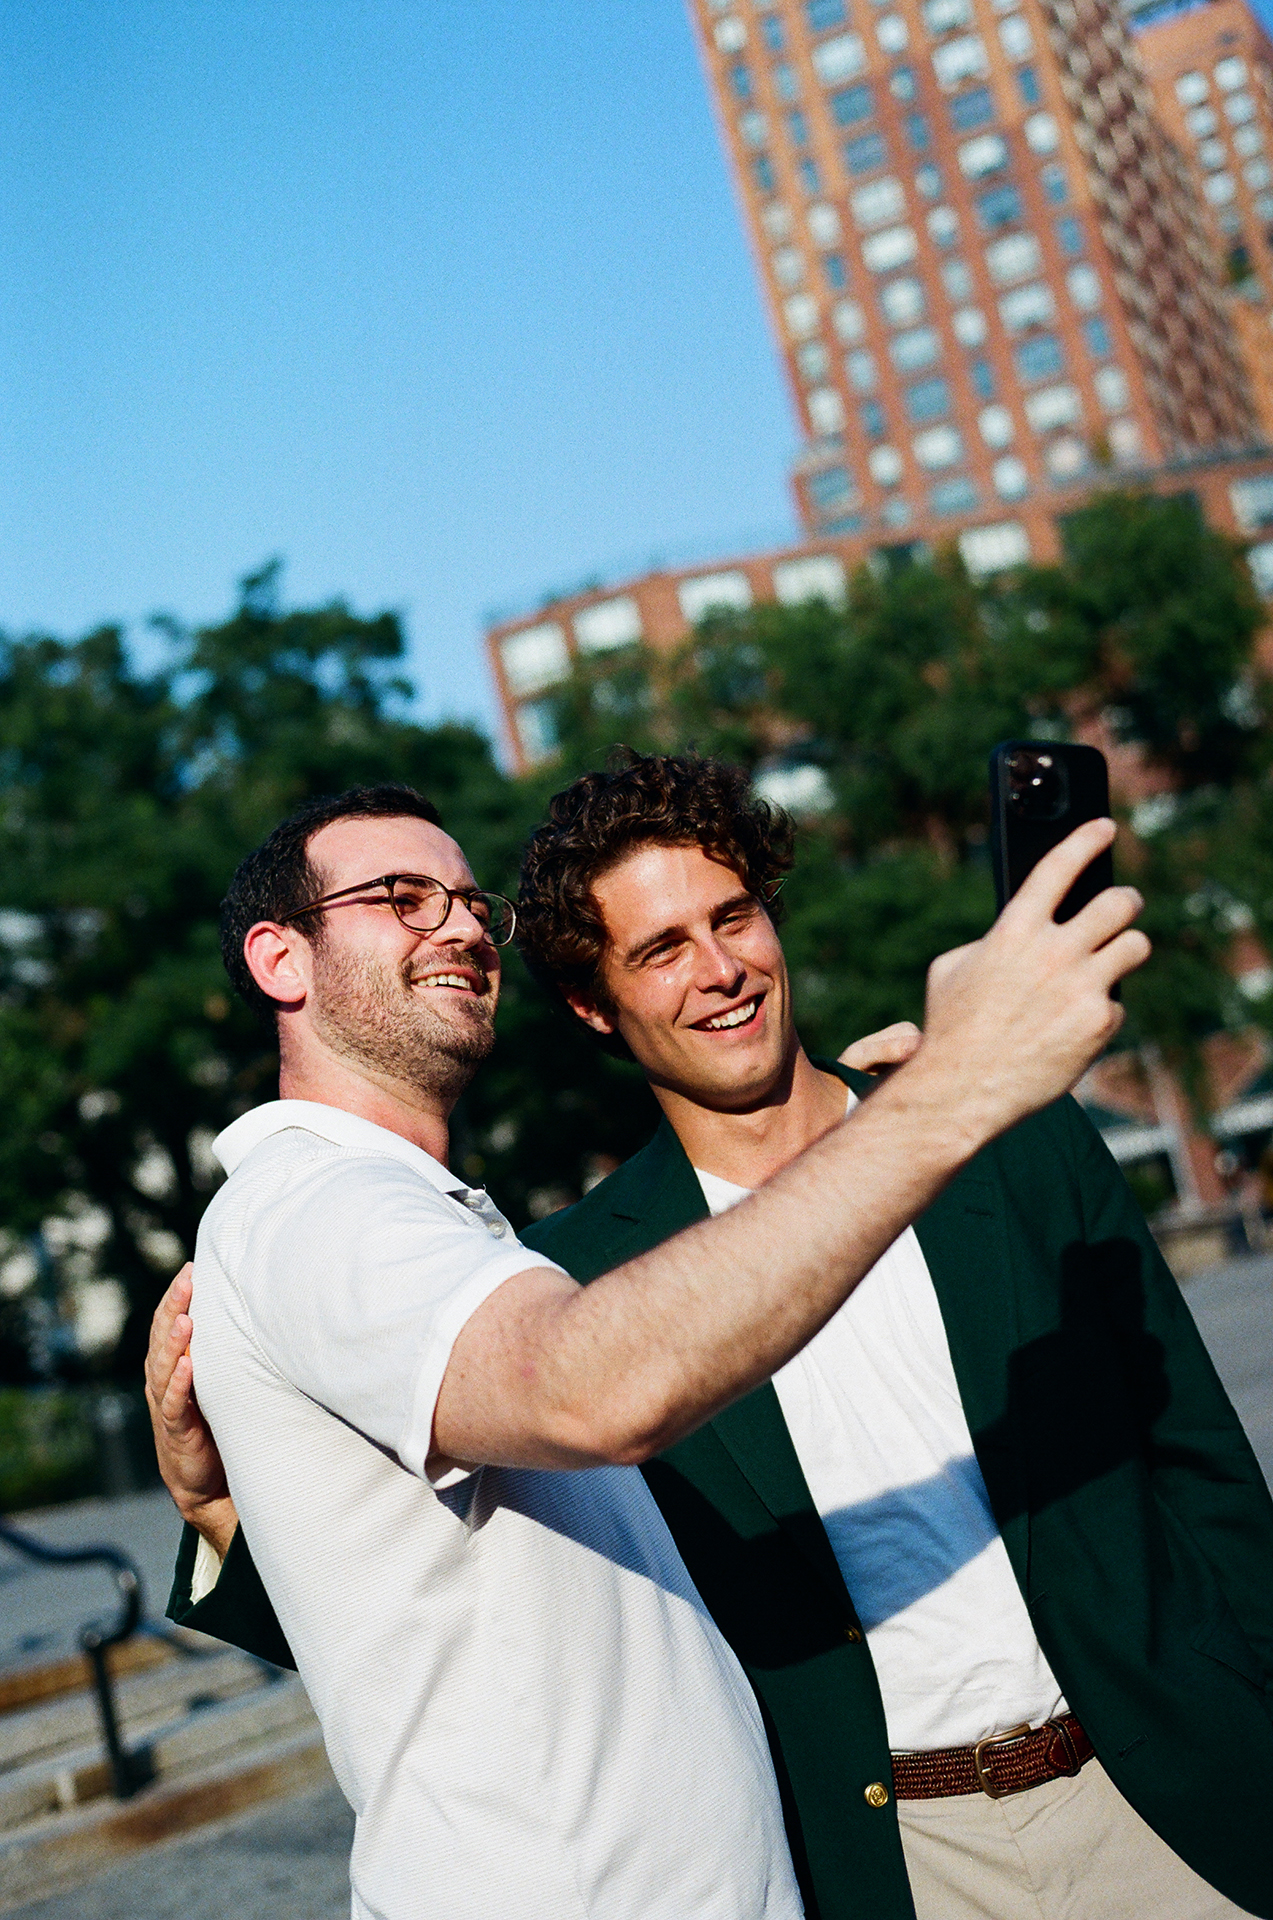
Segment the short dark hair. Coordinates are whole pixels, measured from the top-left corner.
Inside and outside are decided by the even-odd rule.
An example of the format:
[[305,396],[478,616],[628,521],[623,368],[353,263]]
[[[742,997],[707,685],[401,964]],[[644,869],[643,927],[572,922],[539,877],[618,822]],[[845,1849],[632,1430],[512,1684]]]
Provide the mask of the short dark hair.
[[584,774],[551,800],[548,822],[532,835],[523,861],[518,900],[518,944],[531,973],[557,997],[568,987],[606,1003],[599,979],[607,932],[592,890],[600,876],[632,850],[642,845],[697,846],[726,860],[777,924],[782,914],[776,888],[793,864],[793,827],[789,817],[754,793],[745,768],[689,753],[681,755],[644,754],[618,748],[605,771]]
[[[280,921],[294,914],[320,891],[320,878],[308,855],[309,843],[322,828],[345,818],[416,817],[436,826],[442,824],[437,808],[423,795],[405,784],[386,783],[351,788],[339,794],[311,799],[282,821],[236,869],[220,909],[220,938],[223,961],[233,986],[253,1010],[271,1023],[277,1018],[277,1003],[257,986],[244,957],[244,942],[249,929],[260,921]],[[322,939],[323,917],[317,913],[294,921],[315,945]]]

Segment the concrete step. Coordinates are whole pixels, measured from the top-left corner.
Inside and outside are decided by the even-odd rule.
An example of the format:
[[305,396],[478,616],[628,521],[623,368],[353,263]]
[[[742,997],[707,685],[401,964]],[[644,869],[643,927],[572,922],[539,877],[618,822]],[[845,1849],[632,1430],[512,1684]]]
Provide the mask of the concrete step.
[[39,1816],[0,1838],[0,1913],[82,1882],[114,1862],[180,1832],[189,1831],[253,1807],[334,1783],[315,1723],[276,1738],[262,1740],[184,1775],[158,1779],[125,1803],[106,1798]]

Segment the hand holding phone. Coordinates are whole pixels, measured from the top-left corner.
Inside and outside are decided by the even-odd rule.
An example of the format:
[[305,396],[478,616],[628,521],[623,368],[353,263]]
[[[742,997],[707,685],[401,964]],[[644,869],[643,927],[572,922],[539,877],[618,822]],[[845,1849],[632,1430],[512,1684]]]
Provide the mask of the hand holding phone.
[[[998,907],[1001,911],[1042,857],[1084,822],[1110,815],[1107,764],[1096,748],[1066,743],[1010,740],[997,746],[990,756],[991,844]],[[1108,849],[1095,858],[1070,888],[1054,915],[1058,924],[1070,919],[1114,881],[1112,854]]]

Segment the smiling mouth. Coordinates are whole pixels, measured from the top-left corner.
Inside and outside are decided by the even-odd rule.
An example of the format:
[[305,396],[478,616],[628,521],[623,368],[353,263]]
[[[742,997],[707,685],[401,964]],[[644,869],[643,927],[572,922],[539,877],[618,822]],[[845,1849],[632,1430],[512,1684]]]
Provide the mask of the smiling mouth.
[[445,987],[455,989],[479,996],[486,991],[486,982],[479,983],[471,976],[448,972],[437,972],[417,977],[411,984],[425,988]]
[[699,1030],[714,1032],[727,1031],[744,1026],[754,1019],[758,1012],[761,1002],[761,996],[754,996],[750,1000],[731,1010],[715,1016],[708,1020],[697,1023]]

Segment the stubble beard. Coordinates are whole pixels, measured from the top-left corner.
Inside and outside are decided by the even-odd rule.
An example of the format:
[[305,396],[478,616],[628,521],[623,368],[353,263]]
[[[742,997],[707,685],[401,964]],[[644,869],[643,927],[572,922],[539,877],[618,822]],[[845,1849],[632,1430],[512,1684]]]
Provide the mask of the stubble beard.
[[[397,967],[323,947],[317,956],[311,999],[316,1034],[335,1055],[355,1065],[408,1084],[448,1109],[463,1093],[494,1045],[492,992],[474,997],[472,1008],[446,1010],[428,1005],[428,992],[450,992],[446,989],[414,989],[411,983],[428,971],[409,959]],[[469,957],[466,968],[477,964]]]

